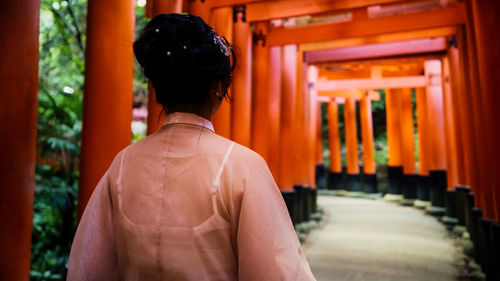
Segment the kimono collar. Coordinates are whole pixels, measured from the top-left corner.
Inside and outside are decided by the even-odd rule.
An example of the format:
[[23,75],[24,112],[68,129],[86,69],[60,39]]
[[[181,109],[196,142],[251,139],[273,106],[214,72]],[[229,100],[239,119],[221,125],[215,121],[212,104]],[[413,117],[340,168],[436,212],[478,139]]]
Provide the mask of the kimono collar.
[[210,131],[214,132],[214,128],[213,127],[212,122],[202,117],[192,113],[180,112],[176,112],[168,114],[167,115],[163,124],[163,125],[176,124],[189,124],[198,126],[203,127],[210,130]]

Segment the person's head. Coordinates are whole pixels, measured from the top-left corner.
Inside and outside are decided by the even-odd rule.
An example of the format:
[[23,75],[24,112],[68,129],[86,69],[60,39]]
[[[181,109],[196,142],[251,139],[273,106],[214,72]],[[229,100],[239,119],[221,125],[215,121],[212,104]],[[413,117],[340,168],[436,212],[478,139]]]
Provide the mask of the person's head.
[[139,63],[143,67],[145,76],[149,79],[156,91],[156,101],[164,107],[168,113],[179,111],[196,113],[210,119],[218,108],[223,98],[227,98],[228,91],[231,81],[233,67],[231,63],[232,48],[225,38],[220,36],[199,17],[187,14],[163,14],[155,17],[146,25],[137,41],[133,45],[134,53]]

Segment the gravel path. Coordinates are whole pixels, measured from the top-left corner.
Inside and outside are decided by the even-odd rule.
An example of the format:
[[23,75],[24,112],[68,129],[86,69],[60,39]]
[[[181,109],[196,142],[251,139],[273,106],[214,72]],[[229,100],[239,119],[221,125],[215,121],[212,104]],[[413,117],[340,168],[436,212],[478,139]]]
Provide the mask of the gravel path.
[[438,281],[457,280],[458,270],[454,264],[457,256],[457,251],[452,240],[443,226],[432,217],[424,215],[422,211],[409,207],[403,207],[380,200],[373,200],[339,197],[319,196],[318,203],[325,211],[325,217],[319,229],[313,230],[308,236],[303,246],[314,274],[318,281],[329,280],[369,281],[374,280],[387,281],[391,280],[398,281]]

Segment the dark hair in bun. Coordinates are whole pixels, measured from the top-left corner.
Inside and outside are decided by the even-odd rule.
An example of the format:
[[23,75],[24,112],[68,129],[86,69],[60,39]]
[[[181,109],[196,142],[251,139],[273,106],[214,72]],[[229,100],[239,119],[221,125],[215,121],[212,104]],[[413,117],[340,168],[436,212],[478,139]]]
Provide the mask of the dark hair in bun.
[[139,63],[144,69],[144,74],[151,82],[156,91],[156,99],[158,103],[164,106],[183,104],[201,104],[206,102],[211,90],[220,83],[219,96],[227,96],[227,90],[230,85],[234,66],[231,65],[231,54],[234,62],[234,54],[230,45],[227,40],[219,35],[199,17],[187,14],[161,14],[152,19],[144,28],[139,38],[133,45],[134,53]]

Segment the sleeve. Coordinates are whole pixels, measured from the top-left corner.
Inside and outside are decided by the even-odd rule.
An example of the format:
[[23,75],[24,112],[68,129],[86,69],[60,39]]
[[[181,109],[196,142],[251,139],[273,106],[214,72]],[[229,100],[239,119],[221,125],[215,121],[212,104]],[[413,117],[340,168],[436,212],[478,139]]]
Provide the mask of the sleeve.
[[237,246],[239,281],[262,280],[315,280],[308,263],[302,251],[301,246],[281,194],[265,161],[259,157],[258,161],[247,163],[248,170],[247,175],[242,181],[243,188],[237,223]]
[[72,246],[69,259],[67,281],[95,281],[102,280],[108,281],[119,280],[113,225],[112,204],[111,202],[109,177],[107,172],[102,178],[95,189],[91,197],[78,226]]

